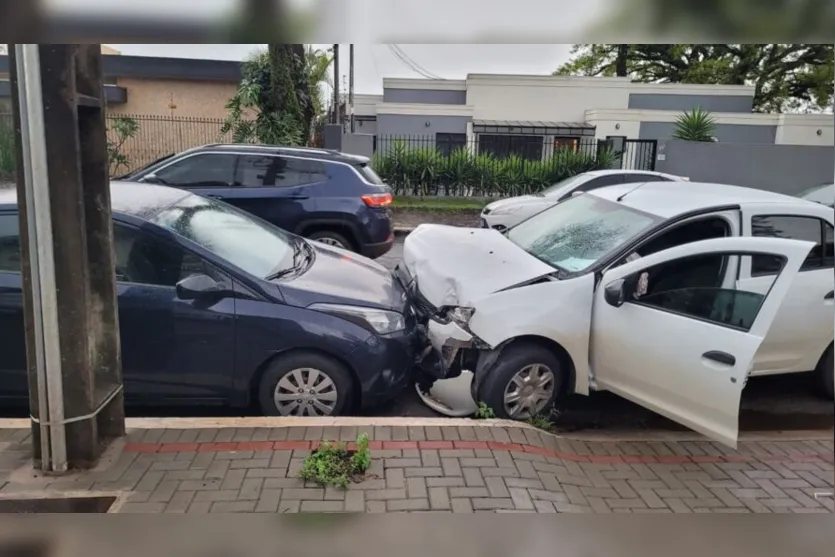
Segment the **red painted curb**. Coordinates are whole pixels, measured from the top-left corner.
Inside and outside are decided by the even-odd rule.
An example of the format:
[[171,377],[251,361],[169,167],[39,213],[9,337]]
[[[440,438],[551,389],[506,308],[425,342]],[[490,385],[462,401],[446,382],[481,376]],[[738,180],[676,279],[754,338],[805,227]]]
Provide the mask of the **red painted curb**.
[[[569,461],[599,464],[628,463],[644,464],[655,463],[664,464],[754,462],[813,462],[820,461],[832,463],[835,458],[829,454],[761,455],[589,455],[584,455],[555,451],[541,447],[511,443],[476,441],[369,441],[369,450],[444,450],[457,449],[488,450],[532,454]],[[214,452],[303,450],[314,450],[324,441],[260,441],[256,442],[177,443],[129,443],[125,445],[124,452],[137,453]],[[355,442],[345,443],[348,450],[356,450]]]

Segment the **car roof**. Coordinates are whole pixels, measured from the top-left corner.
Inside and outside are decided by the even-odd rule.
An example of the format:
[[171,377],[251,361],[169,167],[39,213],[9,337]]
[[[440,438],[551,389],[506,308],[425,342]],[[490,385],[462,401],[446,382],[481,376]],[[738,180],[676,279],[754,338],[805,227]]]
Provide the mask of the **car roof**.
[[177,154],[178,156],[198,152],[208,152],[217,151],[247,154],[262,154],[296,156],[326,161],[339,162],[350,164],[366,164],[371,160],[366,157],[344,153],[336,150],[317,148],[253,144],[210,144],[193,148]]
[[601,170],[594,170],[583,173],[592,176],[600,176],[620,174],[635,174],[648,175],[661,176],[673,178],[682,179],[682,177],[671,174],[648,170],[622,169],[603,169]]
[[793,206],[808,206],[810,202],[782,194],[750,188],[712,183],[684,182],[647,182],[617,185],[600,188],[586,194],[617,202],[622,195],[627,194],[619,203],[641,211],[665,218],[671,218],[691,212],[730,205],[743,205],[747,203],[776,203]]
[[[195,195],[185,191],[165,186],[117,181],[110,181],[111,206],[113,212],[133,216],[147,220],[166,208],[188,196]],[[17,206],[17,193],[15,188],[0,189],[0,209],[4,206],[13,207]]]

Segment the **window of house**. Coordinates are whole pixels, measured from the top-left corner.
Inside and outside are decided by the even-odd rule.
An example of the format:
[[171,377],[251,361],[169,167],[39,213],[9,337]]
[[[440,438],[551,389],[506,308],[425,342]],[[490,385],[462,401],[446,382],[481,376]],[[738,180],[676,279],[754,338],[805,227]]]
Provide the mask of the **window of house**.
[[[753,236],[762,237],[771,237],[793,239],[815,242],[815,245],[801,267],[801,271],[806,271],[833,268],[833,227],[820,219],[812,217],[790,216],[754,216],[751,223]],[[752,257],[751,270],[751,276],[759,276],[777,274],[782,265],[774,256],[756,255]]]
[[[729,254],[706,254],[675,260],[651,267],[640,274],[646,273],[648,286],[645,294],[629,296],[631,302],[677,314],[747,331],[751,328],[765,298],[764,294],[721,287],[723,271],[727,266]],[[627,280],[629,293],[637,282],[638,275]],[[785,260],[779,259],[780,269]]]
[[209,266],[198,256],[176,244],[154,235],[114,223],[114,239],[116,266],[116,277],[118,281],[136,284],[173,287],[181,280],[194,274],[211,273]]
[[457,150],[464,149],[467,143],[467,137],[465,133],[436,133],[435,139],[437,151],[443,155],[448,156]]
[[20,272],[21,268],[21,254],[18,219],[17,215],[8,214],[0,215],[0,272]]
[[248,155],[240,157],[238,176],[237,182],[246,187],[289,187],[326,181],[327,177],[324,163],[320,161],[263,155],[265,156]]
[[566,150],[577,151],[579,146],[580,140],[576,137],[555,137],[553,140],[553,148],[555,152],[562,150]]
[[235,171],[236,155],[228,154],[216,154],[209,153],[187,157],[159,170],[154,173],[160,182],[167,185],[189,189],[210,188],[227,188],[233,185]]
[[513,135],[479,134],[478,138],[479,152],[485,154],[491,154],[499,158],[507,158],[514,155],[524,159],[537,161],[542,160],[544,137],[540,135]]

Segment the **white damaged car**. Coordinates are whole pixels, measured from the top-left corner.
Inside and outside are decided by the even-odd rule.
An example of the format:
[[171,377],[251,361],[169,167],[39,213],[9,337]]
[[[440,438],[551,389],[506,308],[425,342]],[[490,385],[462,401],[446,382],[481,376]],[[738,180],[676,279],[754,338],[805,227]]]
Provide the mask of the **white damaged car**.
[[470,369],[474,374],[471,389],[473,400],[486,402],[500,418],[526,419],[546,410],[561,394],[608,390],[730,446],[736,444],[741,393],[749,374],[775,374],[815,370],[823,392],[833,397],[833,285],[833,212],[822,205],[764,191],[713,184],[667,182],[613,186],[571,198],[503,233],[494,230],[421,225],[405,239],[403,263],[394,271],[411,294],[415,311],[424,325],[427,344],[421,368],[426,377],[445,379]]

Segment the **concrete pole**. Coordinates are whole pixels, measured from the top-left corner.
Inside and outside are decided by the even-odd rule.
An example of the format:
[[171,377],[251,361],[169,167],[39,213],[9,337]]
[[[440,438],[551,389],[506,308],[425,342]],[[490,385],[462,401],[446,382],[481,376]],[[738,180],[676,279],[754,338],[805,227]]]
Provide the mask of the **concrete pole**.
[[15,45],[10,66],[18,143],[18,203],[20,220],[24,306],[34,460],[44,471],[55,473],[94,466],[106,445],[105,441],[124,434],[124,413],[113,251],[100,45]]

